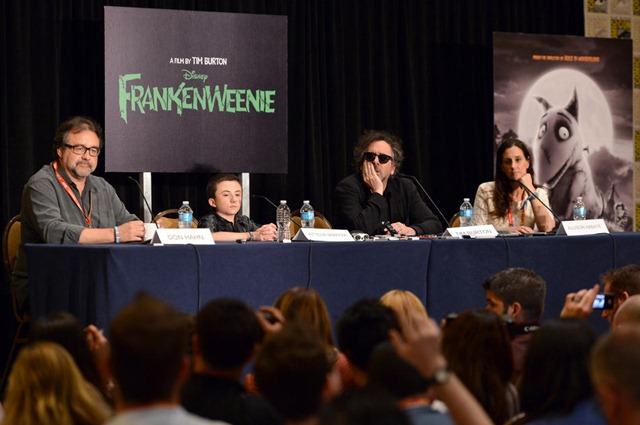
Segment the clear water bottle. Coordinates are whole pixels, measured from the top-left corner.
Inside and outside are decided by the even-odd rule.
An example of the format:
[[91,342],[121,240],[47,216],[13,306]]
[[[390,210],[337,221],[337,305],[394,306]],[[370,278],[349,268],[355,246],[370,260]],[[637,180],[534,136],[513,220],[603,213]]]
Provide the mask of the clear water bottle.
[[472,225],[473,213],[473,208],[469,198],[463,198],[463,202],[460,206],[460,226],[463,227]]
[[314,208],[310,204],[309,200],[304,200],[303,205],[300,210],[301,220],[301,228],[314,228],[315,218]]
[[277,238],[277,242],[290,242],[291,239],[290,234],[290,210],[288,206],[286,200],[281,200],[276,212]]
[[191,229],[192,227],[193,211],[189,205],[189,201],[183,201],[182,205],[178,211],[178,228],[183,229]]
[[585,205],[583,201],[582,197],[577,197],[576,201],[573,207],[573,220],[586,220],[586,218],[587,214]]

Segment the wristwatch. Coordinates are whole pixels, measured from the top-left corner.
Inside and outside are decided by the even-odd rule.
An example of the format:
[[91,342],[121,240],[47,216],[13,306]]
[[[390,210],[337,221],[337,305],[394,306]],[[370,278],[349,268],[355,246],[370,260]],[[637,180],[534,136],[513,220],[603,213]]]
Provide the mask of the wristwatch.
[[249,241],[254,241],[254,232],[250,231],[249,232]]
[[120,243],[120,234],[118,226],[115,226],[114,229],[115,239],[115,243],[118,244]]
[[444,366],[436,370],[433,376],[429,381],[431,385],[442,385],[447,384],[449,380],[452,373],[448,366]]

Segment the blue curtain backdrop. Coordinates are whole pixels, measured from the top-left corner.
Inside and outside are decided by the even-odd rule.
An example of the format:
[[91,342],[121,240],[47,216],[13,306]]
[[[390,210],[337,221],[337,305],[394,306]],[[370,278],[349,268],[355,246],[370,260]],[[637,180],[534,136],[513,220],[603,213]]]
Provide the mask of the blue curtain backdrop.
[[[352,145],[364,129],[387,129],[403,137],[406,160],[402,172],[417,176],[447,217],[454,213],[464,197],[473,197],[478,184],[493,177],[492,35],[493,31],[533,33],[584,35],[583,0],[298,0],[127,0],[113,1],[59,0],[41,1],[5,0],[0,4],[0,186],[2,194],[1,224],[19,212],[22,186],[32,174],[52,158],[51,144],[56,125],[70,116],[83,113],[104,121],[104,6],[119,6],[285,15],[289,16],[289,169],[287,175],[252,175],[251,192],[277,200],[286,198],[295,209],[306,199],[331,219],[334,215],[333,189],[338,181],[353,171]],[[208,175],[153,174],[154,211],[178,207],[184,198],[190,200],[198,217],[207,213],[205,190]],[[125,174],[110,173],[106,176],[130,210],[140,214],[138,194]],[[259,222],[274,221],[275,212],[264,200],[254,199],[251,206],[253,218]],[[105,175],[102,164],[96,174]]]

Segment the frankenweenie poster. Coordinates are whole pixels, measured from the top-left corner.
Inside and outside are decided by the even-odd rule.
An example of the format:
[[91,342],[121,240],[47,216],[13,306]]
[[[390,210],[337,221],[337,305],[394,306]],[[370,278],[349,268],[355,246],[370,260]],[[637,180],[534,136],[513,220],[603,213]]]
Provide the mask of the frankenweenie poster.
[[551,209],[563,220],[572,219],[572,209],[577,197],[581,196],[587,208],[587,218],[603,218],[610,231],[630,231],[634,230],[633,173],[632,46],[629,40],[591,38],[568,36],[494,33],[494,150],[506,138],[517,137],[528,145],[533,158],[534,183],[548,190]]

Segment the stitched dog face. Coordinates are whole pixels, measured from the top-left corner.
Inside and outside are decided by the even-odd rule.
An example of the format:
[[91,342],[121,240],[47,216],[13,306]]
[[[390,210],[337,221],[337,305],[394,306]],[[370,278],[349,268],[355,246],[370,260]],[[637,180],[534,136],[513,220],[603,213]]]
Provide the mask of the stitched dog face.
[[568,167],[580,160],[583,149],[582,137],[578,123],[578,107],[577,94],[574,89],[572,98],[567,105],[562,107],[553,107],[544,99],[540,97],[534,97],[543,107],[545,112],[540,119],[537,135],[533,144],[534,160],[534,170],[538,181],[548,187],[553,188],[564,174]]

